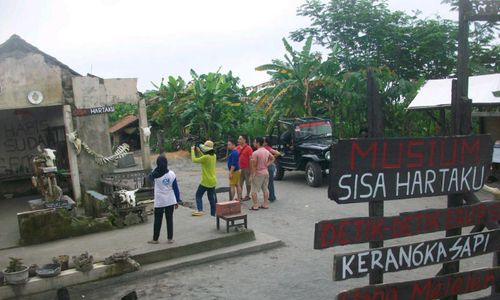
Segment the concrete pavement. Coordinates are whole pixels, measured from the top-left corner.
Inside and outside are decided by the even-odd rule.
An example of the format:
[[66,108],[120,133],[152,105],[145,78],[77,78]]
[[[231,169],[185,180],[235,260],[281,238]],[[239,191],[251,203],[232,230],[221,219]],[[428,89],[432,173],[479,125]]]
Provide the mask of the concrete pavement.
[[[133,280],[188,266],[265,250],[281,246],[281,241],[270,236],[243,229],[227,233],[223,224],[220,231],[216,231],[215,218],[208,215],[197,217],[191,217],[192,210],[181,206],[174,212],[174,244],[166,244],[166,230],[164,226],[160,238],[160,244],[154,245],[146,243],[152,236],[152,217],[148,218],[148,223],[105,232],[29,246],[11,248],[0,250],[0,265],[7,266],[9,256],[22,258],[25,265],[36,264],[40,266],[51,262],[52,257],[62,255],[76,256],[86,251],[93,255],[95,263],[103,260],[115,252],[128,251],[132,257],[142,265],[141,271],[117,277],[116,282],[122,282],[126,280]],[[16,295],[22,295],[24,299],[28,295],[49,291],[32,297],[32,299],[45,299],[59,287],[87,283],[108,277],[105,268],[98,267],[87,275],[70,270],[53,279],[41,279],[35,278],[23,288],[13,288],[9,286],[0,286],[0,299],[7,299]],[[106,286],[105,282],[98,286]],[[70,268],[72,263],[70,258]]]
[[[281,299],[285,300],[298,299],[332,299],[342,290],[368,285],[368,278],[363,278],[337,282],[332,281],[333,267],[333,255],[366,249],[369,245],[365,244],[338,247],[322,250],[313,250],[314,223],[326,219],[368,216],[368,204],[353,204],[339,205],[327,198],[327,187],[311,188],[306,185],[303,173],[286,173],[285,180],[276,183],[278,201],[271,204],[270,210],[249,211],[249,222],[256,231],[273,235],[284,242],[286,246],[274,250],[181,269],[174,272],[143,278],[136,281],[109,285],[105,288],[88,288],[81,286],[70,290],[77,295],[85,295],[87,299],[118,299],[125,291],[136,290],[141,300],[166,299]],[[432,197],[428,198],[389,201],[385,203],[385,216],[396,215],[403,212],[446,207],[446,197]],[[384,274],[384,283],[412,280],[434,277],[440,267],[432,266],[408,271]],[[493,255],[485,255],[463,260],[460,267],[464,271],[491,266]],[[435,233],[387,241],[384,245],[394,245],[434,239],[444,237],[444,232]],[[460,297],[458,299],[473,299],[490,294],[488,289],[480,292]],[[488,194],[479,193],[480,199],[492,199]],[[177,171],[185,187],[186,179],[181,172]],[[250,203],[244,202],[245,210],[250,207]],[[468,232],[470,227],[462,231]]]

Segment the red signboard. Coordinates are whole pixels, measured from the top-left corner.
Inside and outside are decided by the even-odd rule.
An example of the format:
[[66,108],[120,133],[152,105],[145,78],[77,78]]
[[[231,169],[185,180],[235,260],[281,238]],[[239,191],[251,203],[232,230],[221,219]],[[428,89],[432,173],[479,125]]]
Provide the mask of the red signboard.
[[379,285],[373,285],[342,292],[337,296],[337,300],[377,300],[381,299],[408,300],[424,300],[437,299],[455,295],[465,294],[485,289],[495,284],[500,284],[500,268],[492,268],[482,269],[466,272],[413,281]]
[[330,171],[329,198],[340,204],[349,203],[412,198],[463,193],[481,190],[489,171],[492,155],[492,141],[489,135],[478,135],[476,136],[462,136],[427,138],[364,139],[348,140],[342,140],[332,147],[332,159]]
[[315,229],[314,248],[321,249],[343,245],[364,243],[372,241],[385,240],[416,235],[462,227],[484,224],[490,222],[496,222],[500,220],[500,201],[486,201],[481,203],[473,205],[446,209],[432,209],[408,213],[404,213],[398,216],[386,217],[364,217],[327,220],[316,223]]

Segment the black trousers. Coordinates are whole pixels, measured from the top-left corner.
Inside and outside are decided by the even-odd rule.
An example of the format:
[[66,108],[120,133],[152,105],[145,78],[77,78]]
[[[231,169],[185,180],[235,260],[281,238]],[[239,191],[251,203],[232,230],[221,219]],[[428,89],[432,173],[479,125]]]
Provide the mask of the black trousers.
[[173,214],[175,205],[171,205],[166,207],[154,208],[154,228],[153,241],[157,241],[159,237],[162,223],[163,214],[165,213],[167,232],[167,237],[170,241],[173,237]]

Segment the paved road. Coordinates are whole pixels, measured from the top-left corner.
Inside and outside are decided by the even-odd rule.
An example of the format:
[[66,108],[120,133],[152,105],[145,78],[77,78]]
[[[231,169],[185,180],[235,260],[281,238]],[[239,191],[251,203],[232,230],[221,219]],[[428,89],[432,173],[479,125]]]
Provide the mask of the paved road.
[[[192,267],[141,280],[136,282],[128,282],[95,290],[73,289],[72,292],[83,294],[88,299],[118,299],[128,291],[137,290],[140,300],[155,299],[327,299],[331,299],[342,290],[367,285],[367,278],[336,282],[332,281],[333,254],[361,250],[367,248],[367,244],[326,249],[321,251],[313,250],[313,238],[314,224],[319,220],[367,215],[367,204],[338,205],[328,199],[326,185],[320,188],[311,188],[307,186],[301,173],[288,173],[283,181],[276,183],[278,199],[269,210],[249,211],[249,223],[251,228],[280,238],[287,245],[278,249],[238,258],[233,258],[209,264]],[[431,208],[445,207],[446,199],[442,197],[425,199],[414,199],[386,202],[386,215],[394,215],[400,212]],[[178,175],[184,199],[191,200],[198,180],[196,168],[185,162],[172,165]],[[391,273],[385,276],[386,280],[390,282],[431,277],[438,271],[438,267],[427,267],[408,272]],[[488,255],[467,260],[462,270],[490,266],[492,257]],[[388,241],[386,245],[444,237],[444,233],[437,233],[410,238]],[[219,169],[220,185],[227,185],[222,164]],[[478,294],[471,295],[463,299],[475,298]],[[245,208],[250,208],[249,203],[244,203]]]

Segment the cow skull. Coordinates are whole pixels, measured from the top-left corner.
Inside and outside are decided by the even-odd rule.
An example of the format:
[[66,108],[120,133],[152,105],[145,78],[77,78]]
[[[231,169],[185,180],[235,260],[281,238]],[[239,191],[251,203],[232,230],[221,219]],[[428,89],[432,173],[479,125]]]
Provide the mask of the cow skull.
[[55,165],[56,156],[55,155],[56,150],[55,150],[48,148],[44,148],[43,151],[44,156],[46,161],[45,163],[47,167],[54,167]]
[[144,139],[144,141],[145,143],[149,143],[149,139],[151,135],[151,126],[149,126],[141,128],[143,133]]
[[117,192],[120,198],[122,204],[123,203],[128,203],[130,206],[135,207],[136,205],[136,197],[135,193],[139,190],[137,189],[135,190],[128,191],[126,190],[121,190]]

